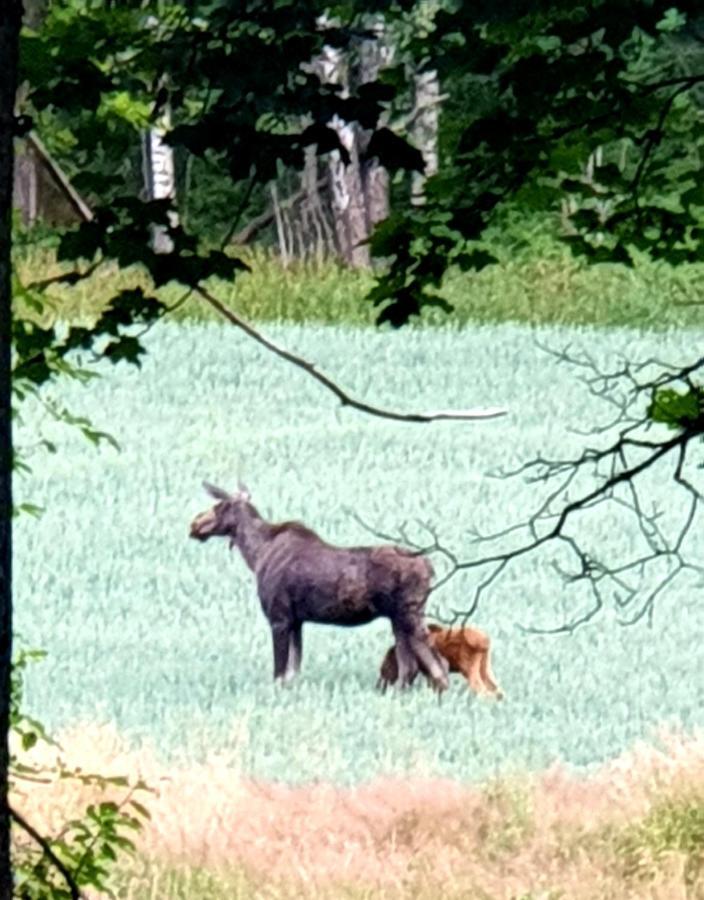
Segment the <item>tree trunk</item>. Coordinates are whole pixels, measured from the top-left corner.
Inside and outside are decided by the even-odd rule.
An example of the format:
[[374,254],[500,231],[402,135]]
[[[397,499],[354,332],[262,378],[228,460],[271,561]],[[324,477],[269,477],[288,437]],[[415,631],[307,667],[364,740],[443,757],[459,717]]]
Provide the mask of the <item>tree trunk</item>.
[[[371,132],[361,128],[358,123],[345,122],[336,115],[329,124],[337,133],[349,156],[349,162],[345,163],[337,151],[331,152],[329,167],[331,204],[333,209],[338,252],[343,259],[355,267],[365,267],[370,265],[370,253],[367,241],[375,225],[389,215],[389,175],[375,159],[361,165],[360,156],[365,151],[371,137]],[[385,41],[383,23],[377,22],[373,27],[377,37],[370,39],[362,39],[356,49],[344,53],[337,48],[325,46],[321,55],[314,63],[314,69],[324,83],[340,84],[342,97],[347,97],[354,87],[376,80],[379,70],[389,62],[390,51]]]
[[[143,145],[144,174],[147,199],[175,199],[176,193],[175,165],[173,148],[164,142],[163,137],[170,127],[170,113],[167,105],[158,124],[144,134]],[[170,253],[173,249],[173,244],[165,228],[159,226],[153,228],[152,237],[154,250],[158,253]],[[174,212],[170,212],[169,217],[172,226],[178,225],[178,217]]]
[[8,806],[9,726],[12,647],[12,435],[11,412],[11,241],[15,114],[15,103],[18,69],[18,42],[22,13],[21,0],[5,0],[0,22],[0,900],[11,900],[13,887],[10,851],[10,822]]
[[438,169],[438,126],[439,106],[441,101],[438,76],[436,71],[430,70],[415,75],[414,80],[415,91],[414,116],[411,135],[416,146],[422,153],[425,164],[425,173],[414,172],[412,176],[411,201],[414,206],[422,206],[425,202],[425,183],[427,178],[437,173]]
[[329,125],[337,131],[341,143],[349,153],[349,162],[345,165],[338,150],[330,153],[330,177],[332,205],[335,216],[335,224],[339,252],[348,263],[355,267],[364,267],[370,264],[369,247],[362,243],[368,237],[367,216],[358,148],[358,126],[354,123],[347,123],[335,116]]

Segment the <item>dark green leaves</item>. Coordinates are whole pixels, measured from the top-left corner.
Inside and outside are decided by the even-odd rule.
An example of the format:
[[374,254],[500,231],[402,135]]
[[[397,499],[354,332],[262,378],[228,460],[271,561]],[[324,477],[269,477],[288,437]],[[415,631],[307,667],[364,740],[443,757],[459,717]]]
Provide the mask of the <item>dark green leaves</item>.
[[364,155],[364,159],[377,158],[382,166],[390,171],[407,170],[423,172],[425,167],[423,157],[420,151],[410,145],[387,128],[382,128],[374,132]]
[[665,388],[655,391],[648,411],[649,417],[655,422],[665,424],[670,430],[678,430],[704,432],[704,387],[692,387],[687,392],[682,392],[669,388]]

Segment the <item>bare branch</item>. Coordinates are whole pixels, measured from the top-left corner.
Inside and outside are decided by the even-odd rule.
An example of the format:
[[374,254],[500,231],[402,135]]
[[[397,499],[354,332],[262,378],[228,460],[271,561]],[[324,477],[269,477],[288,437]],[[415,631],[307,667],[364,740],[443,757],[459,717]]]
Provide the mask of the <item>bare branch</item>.
[[599,613],[603,607],[603,602],[599,593],[595,591],[595,600],[594,604],[587,612],[568,623],[549,629],[545,629],[524,626],[519,623],[515,623],[518,628],[525,633],[532,634],[548,634],[571,633],[575,631],[578,627],[587,623]]
[[[494,542],[524,530],[529,537],[515,546],[466,561],[454,559],[450,577],[463,570],[488,570],[475,587],[468,611],[453,610],[453,622],[460,618],[464,622],[476,612],[484,592],[518,559],[558,541],[565,546],[575,565],[562,566],[556,560],[550,564],[566,584],[585,581],[594,599],[587,611],[568,622],[549,629],[520,627],[529,633],[569,633],[594,618],[605,605],[604,585],[612,585],[614,605],[622,611],[632,606],[653,566],[667,566],[634,614],[621,624],[632,624],[646,616],[651,622],[656,599],[686,568],[702,575],[704,567],[682,556],[684,543],[693,526],[703,493],[683,474],[691,442],[704,437],[704,425],[698,422],[658,438],[644,438],[640,433],[654,425],[646,410],[635,412],[634,406],[652,398],[652,394],[664,386],[678,383],[697,390],[691,376],[704,368],[704,356],[688,366],[675,366],[653,358],[636,363],[626,360],[614,371],[602,371],[590,354],[571,355],[568,348],[558,352],[545,347],[545,351],[588,372],[581,380],[592,394],[612,404],[619,413],[610,426],[594,429],[594,434],[619,429],[615,438],[602,447],[586,446],[578,457],[552,460],[540,456],[508,472],[499,470],[492,475],[504,478],[520,475],[529,484],[556,482],[527,519],[487,535],[474,530],[473,543]],[[647,550],[615,566],[591,557],[566,530],[577,513],[593,509],[603,503],[611,503],[634,515]],[[648,512],[638,494],[638,481],[645,472],[674,453],[675,458],[672,476],[673,484],[688,492],[690,500],[683,520],[674,534],[662,525],[662,513],[654,507]],[[571,498],[567,492],[580,473],[591,474],[598,484]],[[650,378],[642,376],[655,366],[661,370]]]
[[24,287],[28,290],[36,290],[42,292],[46,290],[46,288],[55,284],[61,284],[73,286],[82,280],[91,276],[98,268],[102,263],[101,259],[91,264],[85,271],[81,272],[74,270],[47,278],[30,282]]
[[345,511],[366,530],[379,539],[394,543],[403,543],[412,548],[417,555],[428,555],[435,552],[442,554],[450,563],[450,570],[432,585],[429,594],[438,589],[450,580],[455,573],[457,566],[457,557],[448,548],[441,544],[435,530],[429,523],[418,521],[419,525],[427,531],[433,538],[432,544],[422,545],[412,540],[408,535],[404,523],[399,526],[398,535],[389,534],[374,528],[367,523],[352,508],[346,508]]
[[274,354],[302,369],[322,384],[338,398],[343,406],[348,406],[374,416],[399,421],[423,423],[439,420],[482,420],[500,417],[508,413],[505,408],[496,407],[485,409],[449,410],[430,411],[422,413],[401,413],[376,407],[353,398],[326,375],[318,371],[315,365],[307,360],[279,346],[264,336],[255,328],[230,310],[206,289],[201,286],[194,289],[205,300],[222,316]]

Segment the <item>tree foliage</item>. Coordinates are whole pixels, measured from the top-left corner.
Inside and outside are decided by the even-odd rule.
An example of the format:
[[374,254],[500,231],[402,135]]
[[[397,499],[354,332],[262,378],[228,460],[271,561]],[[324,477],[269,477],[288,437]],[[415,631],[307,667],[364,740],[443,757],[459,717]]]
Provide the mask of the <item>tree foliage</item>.
[[[540,3],[458,4],[438,11],[427,51],[450,98],[452,121],[442,120],[444,157],[440,172],[427,183],[428,204],[421,211],[403,211],[372,239],[375,252],[392,256],[392,264],[373,292],[372,301],[383,306],[380,318],[400,324],[432,303],[447,265],[476,270],[492,262],[492,253],[481,241],[509,203],[528,213],[550,213],[557,223],[562,201],[569,196],[572,210],[559,235],[586,261],[631,264],[636,252],[674,263],[699,260],[702,255],[702,147],[704,116],[700,101],[704,69],[701,8],[698,3],[625,2],[582,4],[552,0]],[[591,177],[585,177],[585,165],[597,149],[603,161]],[[680,49],[684,44],[688,50],[684,66]]]

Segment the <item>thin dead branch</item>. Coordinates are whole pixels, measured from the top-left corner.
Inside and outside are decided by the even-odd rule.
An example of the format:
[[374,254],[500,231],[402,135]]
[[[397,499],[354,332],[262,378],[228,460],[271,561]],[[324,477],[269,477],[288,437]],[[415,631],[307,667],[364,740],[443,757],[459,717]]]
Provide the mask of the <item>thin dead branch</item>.
[[498,407],[491,407],[487,409],[441,410],[416,413],[402,413],[391,410],[387,410],[356,400],[326,375],[318,371],[315,364],[281,347],[263,335],[250,324],[234,313],[205,288],[199,286],[194,290],[222,316],[272,353],[302,369],[322,384],[338,398],[343,406],[348,406],[373,416],[399,421],[425,423],[440,420],[461,420],[466,421],[491,419],[506,415],[507,409]]
[[[553,563],[553,567],[565,583],[586,582],[593,598],[588,611],[557,627],[545,629],[519,627],[531,633],[567,633],[592,619],[606,604],[604,586],[612,585],[615,605],[623,610],[633,606],[641,591],[628,580],[631,573],[643,580],[650,565],[666,563],[669,570],[658,578],[633,616],[620,620],[623,625],[631,625],[646,616],[651,624],[656,599],[685,569],[703,573],[704,568],[683,555],[683,544],[692,527],[703,495],[683,473],[691,443],[703,437],[704,427],[699,425],[671,431],[659,439],[642,437],[640,432],[654,427],[643,402],[664,386],[680,384],[693,389],[692,375],[704,369],[704,356],[688,366],[676,366],[653,358],[636,363],[625,359],[617,370],[604,372],[589,354],[571,355],[568,348],[558,352],[543,348],[557,358],[589,373],[581,379],[591,393],[614,406],[619,413],[610,425],[593,429],[589,434],[602,434],[621,426],[616,438],[603,447],[586,446],[578,457],[552,460],[539,457],[509,472],[498,472],[499,477],[507,478],[522,475],[527,482],[546,483],[559,480],[557,487],[548,492],[530,518],[489,535],[474,534],[475,543],[495,542],[524,529],[530,539],[508,550],[457,563],[453,572],[489,567],[489,573],[475,588],[471,608],[455,615],[465,621],[474,614],[484,591],[517,559],[557,541],[566,547],[577,566],[570,571]],[[587,555],[577,539],[567,533],[567,527],[576,514],[610,502],[633,513],[648,550],[615,567]],[[680,526],[669,536],[657,521],[663,516],[658,510],[647,511],[637,488],[642,474],[674,455],[674,464],[671,474],[674,491],[679,485],[691,498]],[[597,486],[583,492],[576,499],[569,499],[568,490],[578,474],[585,471],[597,480]],[[661,371],[651,379],[639,377],[655,366]]]
[[[619,430],[605,446],[586,446],[577,457],[557,459],[538,457],[510,471],[499,470],[490,474],[505,479],[521,476],[527,483],[553,485],[540,500],[529,517],[488,535],[471,528],[471,543],[482,545],[504,540],[522,532],[527,538],[520,544],[464,561],[441,543],[435,530],[424,524],[434,540],[427,547],[409,539],[404,523],[395,537],[369,527],[355,512],[354,518],[379,538],[404,542],[422,552],[441,552],[450,563],[449,572],[432,587],[435,591],[460,572],[474,570],[483,575],[475,586],[468,609],[452,609],[447,625],[466,624],[475,614],[486,591],[518,560],[551,545],[566,548],[571,562],[563,566],[553,559],[551,566],[565,584],[583,583],[592,597],[587,609],[569,621],[552,628],[518,627],[524,632],[536,634],[570,633],[593,619],[611,601],[622,615],[618,621],[625,627],[646,618],[651,625],[657,599],[686,570],[704,574],[704,566],[684,556],[685,541],[694,524],[703,494],[685,474],[688,450],[704,436],[702,423],[646,438],[642,433],[656,427],[647,410],[654,392],[666,386],[681,385],[696,389],[692,376],[704,369],[704,356],[689,365],[679,366],[654,358],[638,362],[623,359],[613,371],[603,371],[590,354],[571,355],[568,348],[558,351],[543,347],[550,355],[585,372],[581,380],[589,391],[618,410],[612,424],[594,428],[587,434],[600,435]],[[568,528],[578,514],[595,508],[608,503],[634,516],[645,548],[622,562],[610,565],[588,553]],[[662,524],[663,512],[642,497],[641,480],[645,473],[672,458],[672,492],[684,491],[689,500],[674,531]],[[574,497],[579,476],[590,477],[592,484]],[[668,569],[653,576],[643,593],[643,585],[654,567],[664,566]],[[647,373],[654,368],[660,371],[648,379]]]

